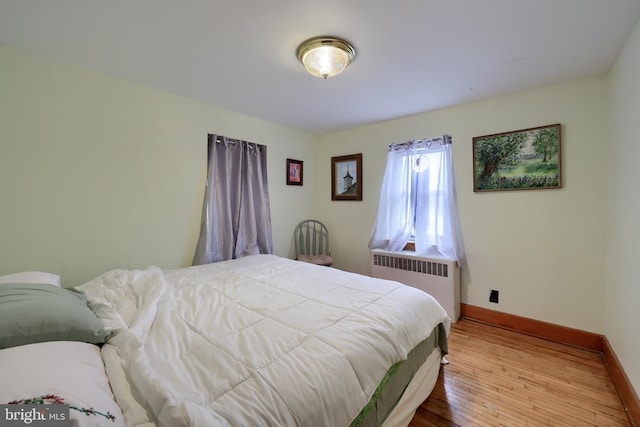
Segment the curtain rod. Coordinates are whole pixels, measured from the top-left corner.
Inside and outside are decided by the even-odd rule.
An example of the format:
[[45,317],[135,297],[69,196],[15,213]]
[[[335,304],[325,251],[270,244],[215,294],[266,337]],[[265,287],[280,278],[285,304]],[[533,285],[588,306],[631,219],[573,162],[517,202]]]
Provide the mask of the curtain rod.
[[215,134],[208,134],[208,144],[216,143],[215,144],[225,143],[231,145],[243,144],[246,143],[250,149],[258,148],[261,149],[266,149],[267,146],[263,144],[260,144],[240,139],[227,137],[223,135]]
[[231,144],[235,144],[241,142],[242,142],[242,140],[235,138],[227,137],[223,135],[215,134],[208,134],[208,138],[210,142],[220,143],[224,142],[225,139],[227,143]]
[[439,137],[430,138],[426,138],[417,140],[411,140],[403,143],[391,144],[389,145],[389,149],[396,147],[397,148],[408,147],[412,144],[419,144],[424,143],[425,145],[430,146],[434,143],[439,143],[442,145],[447,144],[451,144],[452,140],[451,136],[447,135],[443,135]]

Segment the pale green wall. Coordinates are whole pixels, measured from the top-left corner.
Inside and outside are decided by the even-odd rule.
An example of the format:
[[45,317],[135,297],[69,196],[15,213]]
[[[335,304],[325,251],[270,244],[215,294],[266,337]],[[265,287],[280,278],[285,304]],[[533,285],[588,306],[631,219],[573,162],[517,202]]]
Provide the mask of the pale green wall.
[[[315,137],[129,82],[64,64],[0,45],[0,274],[33,269],[54,272],[61,275],[65,286],[72,286],[112,268],[143,268],[152,264],[167,268],[190,265],[198,236],[206,171],[207,133],[218,133],[267,145],[270,194],[275,254],[289,255],[290,237],[296,222],[313,214],[313,202]],[[285,186],[285,163],[287,157],[305,161],[305,187]]]
[[[599,333],[603,332],[603,300],[605,218],[604,193],[606,177],[604,159],[606,78],[601,77],[552,86],[322,136],[318,148],[318,188],[321,204],[318,210],[333,232],[333,253],[337,267],[365,274],[370,272],[367,244],[373,227],[386,159],[386,148],[390,143],[448,134],[453,138],[454,166],[460,214],[468,261],[463,271],[462,301],[469,304]],[[563,189],[482,193],[473,193],[472,137],[550,124],[562,123]],[[330,201],[330,157],[363,152],[363,202]],[[491,288],[500,290],[500,304],[487,302]]]
[[607,222],[607,248],[605,284],[605,333],[635,388],[636,392],[640,392],[640,335],[637,330],[640,323],[640,289],[638,275],[638,244],[640,240],[640,202],[638,186],[640,182],[640,86],[637,81],[640,74],[640,22],[628,40],[610,75],[609,131],[604,144],[609,162],[607,196],[608,215]]

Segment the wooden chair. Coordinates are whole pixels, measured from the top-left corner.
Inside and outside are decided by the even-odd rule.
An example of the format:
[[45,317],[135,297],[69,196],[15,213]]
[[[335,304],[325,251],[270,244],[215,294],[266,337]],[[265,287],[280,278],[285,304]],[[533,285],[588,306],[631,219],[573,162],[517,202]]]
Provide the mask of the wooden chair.
[[294,232],[294,236],[296,260],[324,266],[330,266],[335,262],[330,255],[329,244],[329,234],[327,228],[322,222],[312,219],[308,219],[299,223],[296,227]]

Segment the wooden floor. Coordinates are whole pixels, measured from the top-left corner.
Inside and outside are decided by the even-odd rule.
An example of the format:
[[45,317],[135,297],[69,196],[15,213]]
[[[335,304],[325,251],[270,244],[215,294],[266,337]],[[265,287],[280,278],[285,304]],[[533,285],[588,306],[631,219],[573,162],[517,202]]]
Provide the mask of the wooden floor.
[[449,342],[449,354],[445,357],[450,363],[442,367],[438,381],[432,394],[416,413],[410,427],[443,426],[626,426],[630,425],[612,381],[599,354],[467,320],[461,320],[452,326]]

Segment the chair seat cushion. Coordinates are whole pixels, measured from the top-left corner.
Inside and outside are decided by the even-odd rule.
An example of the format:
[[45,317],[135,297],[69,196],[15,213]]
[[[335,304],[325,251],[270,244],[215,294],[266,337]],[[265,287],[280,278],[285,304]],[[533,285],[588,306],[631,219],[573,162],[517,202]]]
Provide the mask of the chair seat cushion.
[[331,266],[334,262],[333,258],[328,255],[300,255],[295,259],[301,261],[318,265]]

